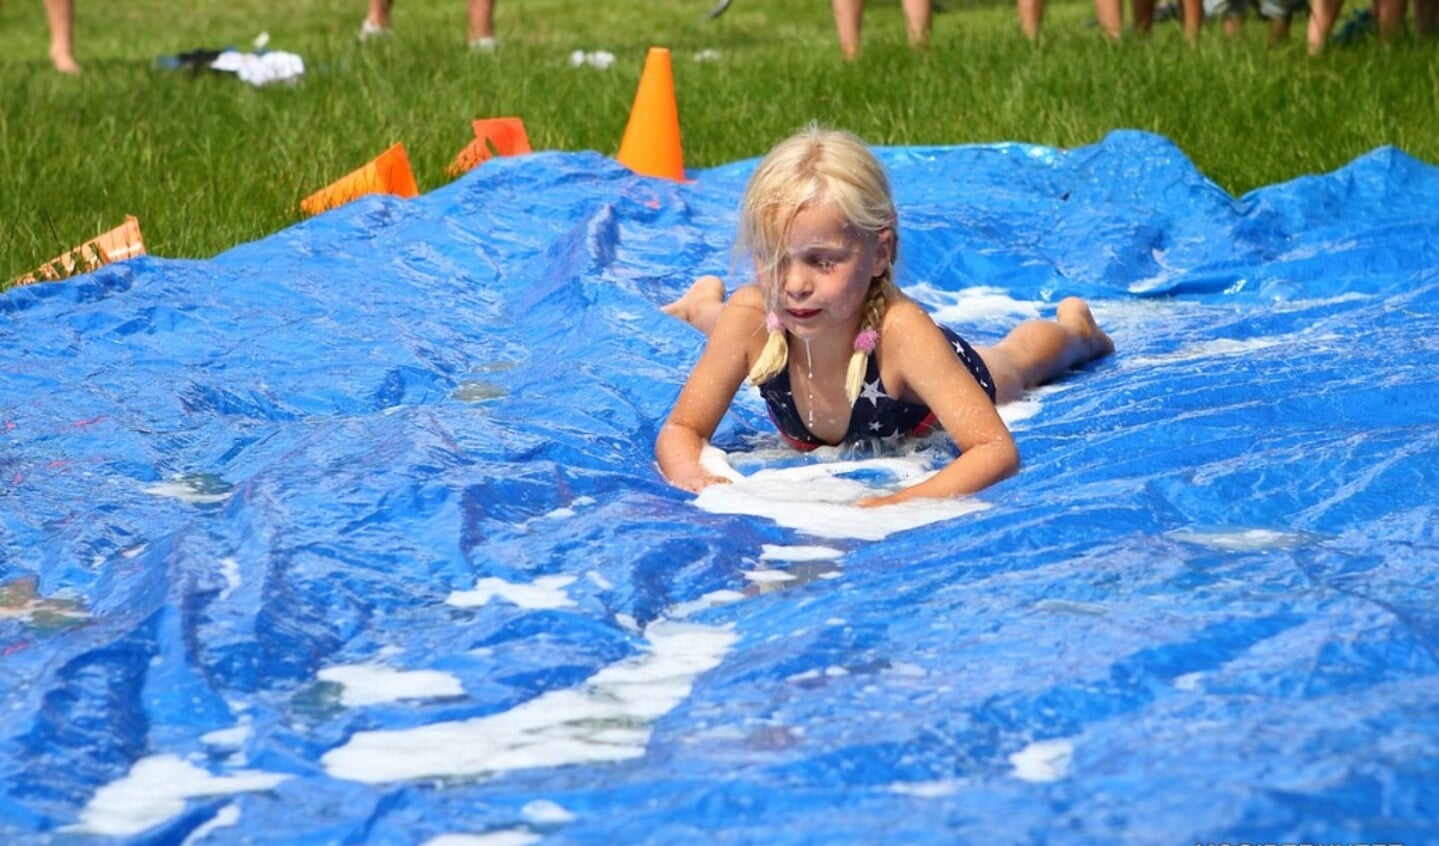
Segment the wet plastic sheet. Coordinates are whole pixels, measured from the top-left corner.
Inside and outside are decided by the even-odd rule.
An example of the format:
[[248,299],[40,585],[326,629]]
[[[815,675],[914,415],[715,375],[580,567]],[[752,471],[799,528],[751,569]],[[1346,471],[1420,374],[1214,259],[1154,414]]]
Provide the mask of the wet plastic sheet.
[[653,469],[650,444],[702,340],[657,310],[700,272],[729,273],[733,210],[753,161],[696,173],[683,185],[636,177],[596,154],[544,154],[496,161],[414,201],[372,196],[204,262],[140,258],[67,282],[16,289],[0,298],[0,709],[0,840],[9,843],[679,843],[1439,842],[1439,533],[1434,486],[1439,479],[1439,170],[1386,148],[1337,170],[1229,198],[1162,137],[1120,132],[1094,146],[1065,152],[1022,145],[884,150],[902,212],[901,282],[980,344],[1071,293],[1090,297],[1120,351],[1007,410],[1025,469],[972,501],[868,515],[844,505],[850,486],[879,485],[943,459],[943,445],[886,455],[788,457],[747,393],[715,439],[747,478],[721,501],[670,490]]

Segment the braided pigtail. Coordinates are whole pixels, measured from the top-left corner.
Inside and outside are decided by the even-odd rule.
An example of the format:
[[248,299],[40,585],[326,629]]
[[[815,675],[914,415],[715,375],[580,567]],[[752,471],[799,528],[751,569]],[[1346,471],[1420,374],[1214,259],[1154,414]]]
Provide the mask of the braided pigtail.
[[772,309],[767,312],[766,323],[767,339],[748,376],[749,383],[756,385],[760,385],[774,378],[787,367],[788,345],[786,332],[776,311]]
[[859,332],[854,341],[854,350],[848,365],[846,380],[846,395],[851,406],[856,402],[863,388],[869,360],[877,344],[886,306],[885,279],[877,276],[871,283],[864,306],[864,315]]

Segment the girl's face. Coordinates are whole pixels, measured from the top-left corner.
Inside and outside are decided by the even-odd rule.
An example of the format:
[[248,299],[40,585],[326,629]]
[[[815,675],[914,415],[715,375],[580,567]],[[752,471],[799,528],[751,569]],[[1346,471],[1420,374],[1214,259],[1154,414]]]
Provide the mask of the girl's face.
[[777,312],[786,328],[798,338],[809,339],[830,331],[841,331],[851,336],[857,331],[862,318],[861,312],[872,280],[887,269],[892,255],[893,233],[888,229],[867,233],[854,228],[833,203],[826,200],[804,208],[794,218],[787,243],[780,243],[780,260],[774,281],[778,287]]

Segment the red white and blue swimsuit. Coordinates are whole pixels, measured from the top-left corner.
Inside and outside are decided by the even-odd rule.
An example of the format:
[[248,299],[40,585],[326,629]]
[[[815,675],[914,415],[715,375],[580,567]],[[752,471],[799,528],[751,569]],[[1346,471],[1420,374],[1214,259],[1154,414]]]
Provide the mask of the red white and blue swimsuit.
[[[874,356],[870,355],[863,388],[852,409],[848,429],[841,443],[847,445],[877,439],[928,434],[936,420],[928,405],[895,399],[885,391]],[[797,408],[793,395],[788,368],[759,387],[771,417],[781,435],[796,449],[808,451],[827,444],[809,431]],[[996,396],[993,380],[981,357],[962,337],[948,327],[940,327],[951,343],[958,356],[993,402]]]

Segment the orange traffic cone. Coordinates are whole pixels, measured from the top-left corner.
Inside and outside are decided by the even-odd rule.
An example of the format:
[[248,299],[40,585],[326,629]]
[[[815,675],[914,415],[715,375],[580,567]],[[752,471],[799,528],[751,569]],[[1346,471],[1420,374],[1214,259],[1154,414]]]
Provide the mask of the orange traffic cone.
[[513,117],[474,120],[472,125],[475,137],[458,155],[456,159],[446,170],[452,176],[457,176],[470,170],[495,156],[513,156],[532,152],[523,120]]
[[637,92],[616,160],[637,173],[680,181],[685,179],[680,131],[669,49],[652,46],[648,52]]
[[415,197],[419,192],[403,144],[395,143],[386,151],[367,164],[305,198],[300,204],[301,209],[312,216],[347,203],[360,196],[373,193],[387,193],[406,198]]
[[91,271],[107,264],[146,254],[145,247],[137,218],[128,214],[124,223],[68,251],[44,264],[31,274],[12,280],[11,285],[27,284],[43,280],[56,281],[77,274]]

